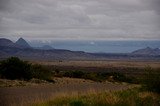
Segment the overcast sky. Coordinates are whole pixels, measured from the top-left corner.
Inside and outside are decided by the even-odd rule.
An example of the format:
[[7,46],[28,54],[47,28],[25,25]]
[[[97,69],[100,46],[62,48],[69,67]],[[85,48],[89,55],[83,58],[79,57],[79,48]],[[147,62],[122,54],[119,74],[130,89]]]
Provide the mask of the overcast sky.
[[148,39],[146,40],[155,39],[160,39],[160,0],[0,0],[0,37],[4,37],[13,39],[17,39],[19,37],[23,37],[27,39],[31,39],[60,40],[121,40],[135,40]]

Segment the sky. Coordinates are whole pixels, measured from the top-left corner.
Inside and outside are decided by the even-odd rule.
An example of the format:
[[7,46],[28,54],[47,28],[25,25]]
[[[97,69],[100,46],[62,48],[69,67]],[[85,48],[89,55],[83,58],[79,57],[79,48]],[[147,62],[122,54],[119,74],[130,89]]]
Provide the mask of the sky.
[[0,0],[0,37],[3,37],[12,39],[16,39],[22,37],[28,40],[89,40],[160,40],[160,0]]

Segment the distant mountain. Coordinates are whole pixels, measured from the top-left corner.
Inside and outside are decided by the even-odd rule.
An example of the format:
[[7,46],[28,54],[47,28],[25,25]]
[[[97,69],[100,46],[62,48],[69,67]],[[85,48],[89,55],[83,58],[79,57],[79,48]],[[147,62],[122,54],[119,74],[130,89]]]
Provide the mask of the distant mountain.
[[15,47],[19,47],[17,45],[10,40],[5,38],[0,38],[0,46]]
[[146,48],[140,49],[132,52],[132,54],[146,55],[160,55],[160,49],[158,48],[152,48],[148,47]]
[[14,43],[24,48],[31,48],[31,46],[22,38],[20,38]]
[[6,58],[12,56],[14,56],[27,59],[36,60],[46,60],[63,59],[84,59],[93,57],[95,57],[87,53],[80,51],[73,51],[61,49],[53,49],[51,46],[47,45],[44,46],[40,48],[42,49],[33,48],[22,38],[21,38],[15,43],[14,43],[11,41],[7,39],[2,39],[4,38],[0,39],[0,58]]
[[35,49],[48,50],[53,50],[54,48],[49,45],[45,45],[41,47],[34,47]]
[[51,47],[47,45],[48,46],[43,46],[41,49],[33,48],[22,38],[21,38],[15,43],[9,40],[4,38],[0,38],[0,59],[3,59],[12,56],[20,57],[20,58],[32,60],[111,60],[117,60],[132,59],[137,60],[142,59],[140,60],[155,59],[160,60],[160,50],[159,48],[153,49],[148,47],[148,48],[141,49],[133,52],[131,53],[88,53],[81,51],[73,51],[61,49],[54,49]]

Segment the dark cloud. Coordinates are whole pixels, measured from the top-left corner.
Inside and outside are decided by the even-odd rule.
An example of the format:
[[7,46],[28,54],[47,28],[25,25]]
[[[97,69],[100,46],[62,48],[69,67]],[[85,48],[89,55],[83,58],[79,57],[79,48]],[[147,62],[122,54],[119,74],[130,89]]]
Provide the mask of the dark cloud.
[[8,9],[8,7],[10,0],[0,0],[0,11],[3,11]]

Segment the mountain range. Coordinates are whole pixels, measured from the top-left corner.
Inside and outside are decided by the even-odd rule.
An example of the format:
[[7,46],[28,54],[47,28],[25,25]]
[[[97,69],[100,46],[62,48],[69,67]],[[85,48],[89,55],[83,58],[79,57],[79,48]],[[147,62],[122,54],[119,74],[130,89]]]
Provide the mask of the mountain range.
[[134,51],[131,53],[88,53],[81,51],[73,51],[62,49],[55,49],[48,45],[45,45],[42,47],[35,48],[30,46],[23,38],[18,39],[15,43],[8,39],[4,38],[0,38],[0,57],[1,59],[6,58],[12,56],[20,57],[20,58],[32,60],[99,60],[118,59],[135,59],[139,60],[140,59],[144,60],[149,59],[155,59],[160,60],[160,50],[159,48],[155,48],[155,49],[149,47],[141,49]]

